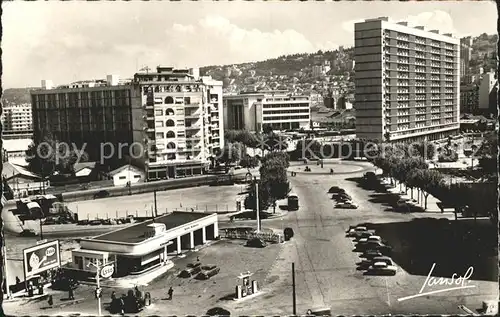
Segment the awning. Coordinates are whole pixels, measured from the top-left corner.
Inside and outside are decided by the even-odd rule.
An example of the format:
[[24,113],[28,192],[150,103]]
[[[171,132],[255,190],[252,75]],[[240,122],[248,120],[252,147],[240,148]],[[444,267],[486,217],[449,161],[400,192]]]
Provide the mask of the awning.
[[48,200],[53,199],[57,199],[57,197],[51,194],[48,194],[43,197]]

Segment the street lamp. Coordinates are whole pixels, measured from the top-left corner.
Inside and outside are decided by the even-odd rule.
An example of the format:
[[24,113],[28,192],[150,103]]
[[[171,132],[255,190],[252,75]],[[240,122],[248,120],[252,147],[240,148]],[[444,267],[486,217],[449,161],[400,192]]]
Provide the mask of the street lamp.
[[98,316],[101,316],[101,296],[100,281],[100,277],[101,263],[99,259],[96,259],[96,263],[90,262],[88,263],[87,267],[94,266],[96,269],[96,281],[97,285],[96,292],[95,294],[98,301]]

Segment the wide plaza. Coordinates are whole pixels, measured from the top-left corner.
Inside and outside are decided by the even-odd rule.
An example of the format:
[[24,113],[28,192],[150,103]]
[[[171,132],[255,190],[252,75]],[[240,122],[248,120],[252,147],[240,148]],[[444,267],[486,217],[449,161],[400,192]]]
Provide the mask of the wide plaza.
[[[494,300],[498,298],[498,285],[495,280],[497,257],[488,250],[481,254],[483,259],[477,260],[467,251],[456,265],[452,265],[441,258],[429,256],[428,261],[417,266],[412,262],[412,255],[418,254],[404,243],[420,243],[407,237],[417,229],[424,233],[426,223],[446,222],[452,232],[456,225],[471,225],[467,220],[454,221],[453,213],[440,213],[435,205],[436,200],[429,199],[429,211],[417,213],[397,213],[388,206],[397,193],[364,188],[359,184],[364,172],[375,170],[368,162],[344,162],[340,164],[329,164],[322,167],[310,163],[311,172],[303,172],[305,163],[293,163],[289,170],[298,172],[295,177],[289,177],[293,190],[300,198],[300,210],[262,221],[264,228],[277,229],[290,226],[296,232],[291,241],[258,249],[244,247],[245,240],[222,240],[195,252],[187,253],[186,257],[173,259],[175,266],[164,276],[144,287],[153,296],[153,304],[142,311],[139,315],[200,315],[214,307],[222,307],[237,315],[252,315],[258,313],[269,315],[292,314],[292,278],[291,265],[295,262],[297,305],[297,314],[304,314],[308,309],[321,306],[330,307],[333,313],[349,315],[358,314],[460,314],[460,304],[473,309],[480,308],[483,300]],[[344,236],[349,226],[370,223],[380,236],[389,242],[395,251],[394,260],[397,266],[397,275],[389,277],[365,275],[355,267],[360,260],[351,240]],[[186,197],[199,204],[222,203],[236,200],[241,189],[235,187],[208,187],[177,190],[158,193],[158,202],[162,201],[162,208],[168,208],[167,203],[175,204]],[[400,300],[419,293],[432,266],[434,259],[439,277],[450,278],[453,274],[464,275],[468,266],[474,267],[474,273],[468,283],[473,287]],[[247,271],[252,272],[263,291],[262,295],[237,303],[231,299],[238,281],[237,275]],[[205,281],[180,278],[176,274],[197,258],[204,264],[213,264],[221,268],[220,273]],[[46,310],[47,314],[78,311],[93,314],[97,308],[90,287],[84,286],[78,293],[79,302],[56,311]],[[327,189],[334,185],[344,188],[359,206],[356,210],[336,209]],[[255,221],[249,220],[230,222],[226,215],[219,215],[219,228],[242,226],[255,226]],[[120,198],[122,206],[150,203],[152,194]],[[478,231],[488,231],[492,225],[482,219],[477,221]],[[103,302],[107,304],[111,291],[124,292],[120,289],[104,288]],[[459,245],[450,247],[441,253],[461,252]],[[168,287],[174,288],[174,300],[166,300]],[[430,244],[421,252],[437,253],[434,247]],[[7,303],[6,309],[18,312],[23,310]],[[108,199],[84,202],[89,205],[103,203]],[[437,286],[428,286],[425,291],[437,290]],[[336,171],[333,175],[328,174],[331,167]],[[206,192],[198,198],[195,193]],[[47,303],[39,303],[43,308]]]

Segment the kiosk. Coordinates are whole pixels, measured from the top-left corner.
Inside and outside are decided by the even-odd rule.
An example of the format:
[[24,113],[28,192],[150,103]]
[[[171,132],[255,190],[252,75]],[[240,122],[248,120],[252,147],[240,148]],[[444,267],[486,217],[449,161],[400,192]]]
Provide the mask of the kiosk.
[[240,285],[237,285],[236,288],[235,300],[240,300],[248,296],[255,295],[257,295],[259,292],[257,281],[254,280],[250,281],[250,277],[254,274],[248,271],[244,273],[240,273],[238,277],[239,280],[241,280]]

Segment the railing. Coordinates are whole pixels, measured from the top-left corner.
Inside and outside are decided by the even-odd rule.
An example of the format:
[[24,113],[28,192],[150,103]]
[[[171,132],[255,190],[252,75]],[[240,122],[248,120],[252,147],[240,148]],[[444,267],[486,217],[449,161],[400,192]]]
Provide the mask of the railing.
[[276,243],[281,243],[285,241],[283,235],[274,233],[264,233],[246,232],[231,230],[219,230],[219,235],[221,238],[232,239],[237,239],[248,240],[258,238],[267,242]]

